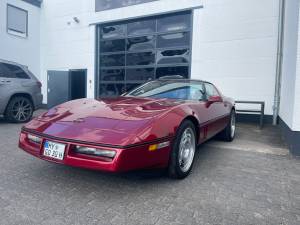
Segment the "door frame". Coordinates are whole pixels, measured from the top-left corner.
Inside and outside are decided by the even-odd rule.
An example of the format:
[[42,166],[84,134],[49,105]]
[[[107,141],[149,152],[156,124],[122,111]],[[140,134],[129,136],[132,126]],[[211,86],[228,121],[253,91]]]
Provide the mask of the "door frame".
[[87,98],[87,69],[70,69],[69,72],[69,99],[71,100],[72,95],[71,91],[72,93],[72,72],[80,72],[78,71],[82,72],[80,71],[84,72],[85,76],[85,83],[84,81],[85,87],[85,98]]

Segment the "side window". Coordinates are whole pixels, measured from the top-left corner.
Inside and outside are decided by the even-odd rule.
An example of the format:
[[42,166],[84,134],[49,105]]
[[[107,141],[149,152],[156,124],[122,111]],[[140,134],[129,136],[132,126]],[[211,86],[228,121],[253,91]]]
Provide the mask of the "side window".
[[18,66],[10,64],[6,64],[8,68],[11,72],[15,78],[24,79],[30,79],[30,77],[25,73],[23,69]]
[[206,92],[207,98],[208,98],[212,96],[219,96],[219,94],[215,87],[211,84],[207,83],[205,83]]
[[0,77],[11,78],[28,79],[30,79],[30,77],[18,66],[10,64],[4,63],[0,63]]
[[205,99],[205,95],[204,86],[203,84],[192,84],[190,87],[190,99],[195,100],[200,100],[200,101]]
[[13,74],[11,71],[7,66],[9,64],[4,63],[0,63],[0,77],[9,78],[15,78],[14,72]]

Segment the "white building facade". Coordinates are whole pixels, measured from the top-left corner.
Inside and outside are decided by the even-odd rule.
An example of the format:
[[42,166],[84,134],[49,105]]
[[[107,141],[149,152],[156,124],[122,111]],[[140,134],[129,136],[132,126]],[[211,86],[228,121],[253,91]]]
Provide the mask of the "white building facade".
[[[18,62],[26,65],[39,77],[43,84],[44,104],[50,100],[52,92],[70,88],[68,82],[57,82],[49,88],[54,72],[64,72],[70,76],[69,71],[85,71],[86,79],[83,83],[86,97],[92,98],[110,95],[117,95],[149,79],[154,79],[164,75],[178,74],[188,78],[208,80],[216,84],[224,94],[238,100],[265,101],[266,122],[270,122],[274,113],[274,102],[276,78],[281,71],[281,87],[280,92],[279,121],[292,152],[300,154],[299,134],[300,128],[300,86],[300,47],[298,43],[299,33],[299,0],[284,0],[284,25],[280,28],[282,0],[129,0],[44,0],[38,7],[31,4],[38,1],[2,0],[0,4],[1,16],[5,21],[7,4],[11,4],[28,10],[28,39],[7,40],[5,36],[13,36],[7,33],[5,23],[1,24],[0,39],[0,58]],[[279,33],[281,28],[284,35],[281,52],[279,50]],[[24,49],[22,42],[29,42]],[[35,40],[29,39],[35,35]],[[281,66],[278,72],[278,62]],[[32,21],[31,16],[37,18]],[[17,51],[22,52],[15,56]]]
[[[0,3],[0,59],[17,62],[20,64],[28,66],[33,73],[40,77],[40,73],[41,69],[40,64],[40,18],[41,12],[40,8],[34,5],[28,3],[24,1],[16,0],[1,0]],[[25,20],[23,24],[20,24],[25,26],[23,32],[14,32],[13,29],[9,30],[9,24],[11,20],[14,20],[15,16],[19,15],[20,12],[20,16],[24,16],[24,18],[19,18]],[[8,15],[10,15],[8,11],[10,9],[14,10],[13,11],[10,18]],[[18,27],[18,22],[15,26]]]

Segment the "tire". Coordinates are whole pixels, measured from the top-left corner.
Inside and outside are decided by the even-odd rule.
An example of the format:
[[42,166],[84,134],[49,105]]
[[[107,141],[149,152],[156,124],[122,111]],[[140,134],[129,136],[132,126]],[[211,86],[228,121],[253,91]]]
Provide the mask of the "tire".
[[233,141],[234,137],[235,137],[236,125],[236,117],[235,110],[232,110],[230,115],[230,119],[225,129],[220,133],[220,137],[225,141],[229,142]]
[[[169,177],[178,179],[182,179],[189,175],[189,174],[192,169],[197,144],[197,140],[195,128],[194,124],[189,120],[184,120],[178,129],[172,147],[168,169],[168,173]],[[183,147],[185,141],[187,149]]]
[[34,107],[30,99],[23,97],[19,96],[21,97],[13,97],[9,102],[6,111],[5,116],[8,121],[14,123],[21,123],[28,122],[32,117]]

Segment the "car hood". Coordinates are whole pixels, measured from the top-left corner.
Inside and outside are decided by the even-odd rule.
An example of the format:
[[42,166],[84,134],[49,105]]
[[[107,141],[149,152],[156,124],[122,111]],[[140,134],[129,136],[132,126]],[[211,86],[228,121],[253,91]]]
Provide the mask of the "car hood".
[[155,135],[151,134],[151,138],[138,134],[144,134],[151,124],[156,118],[160,117],[175,107],[182,103],[182,101],[166,99],[135,98],[131,97],[120,97],[118,98],[109,98],[96,100],[94,99],[83,99],[71,101],[60,105],[51,109],[47,112],[29,122],[25,127],[40,133],[56,137],[88,142],[94,142],[100,144],[124,146],[152,139],[161,138]]

